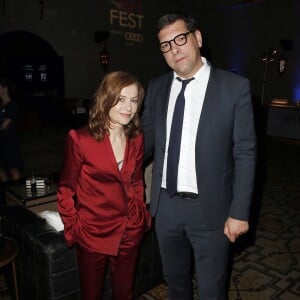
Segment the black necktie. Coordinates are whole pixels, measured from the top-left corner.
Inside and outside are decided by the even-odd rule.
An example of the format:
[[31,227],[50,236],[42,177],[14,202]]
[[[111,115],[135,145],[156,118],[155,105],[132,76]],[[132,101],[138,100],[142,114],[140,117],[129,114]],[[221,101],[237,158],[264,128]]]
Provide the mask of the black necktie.
[[172,122],[170,131],[168,151],[167,165],[167,169],[166,188],[169,194],[172,196],[177,193],[177,185],[178,167],[180,154],[180,150],[182,130],[184,112],[185,102],[184,92],[187,85],[190,81],[195,78],[186,79],[188,80],[183,80],[178,77],[176,79],[182,82],[182,87],[180,92],[178,95],[174,109]]

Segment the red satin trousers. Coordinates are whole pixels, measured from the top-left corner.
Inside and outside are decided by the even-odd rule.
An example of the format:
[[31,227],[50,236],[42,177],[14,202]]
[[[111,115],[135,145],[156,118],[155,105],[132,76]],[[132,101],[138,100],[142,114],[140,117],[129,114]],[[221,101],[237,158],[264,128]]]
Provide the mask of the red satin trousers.
[[77,260],[79,271],[82,299],[83,300],[101,300],[107,272],[107,266],[109,266],[112,291],[112,300],[131,300],[133,297],[133,289],[137,260],[139,252],[139,245],[133,245],[131,241],[125,236],[122,240],[119,251],[118,256],[113,256],[100,253],[92,252],[78,244],[76,248],[77,252]]

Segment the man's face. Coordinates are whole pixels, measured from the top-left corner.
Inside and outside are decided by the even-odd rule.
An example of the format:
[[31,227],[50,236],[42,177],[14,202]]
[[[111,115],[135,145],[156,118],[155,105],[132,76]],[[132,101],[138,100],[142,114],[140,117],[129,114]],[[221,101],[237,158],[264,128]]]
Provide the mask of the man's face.
[[192,33],[189,33],[186,37],[187,40],[185,44],[181,46],[176,45],[174,41],[172,41],[175,37],[181,34],[188,32],[188,30],[183,20],[179,20],[174,23],[163,28],[158,34],[159,43],[171,41],[171,47],[170,51],[163,53],[165,59],[170,68],[171,68],[181,77],[187,79],[192,77],[201,67],[203,65],[199,49],[202,45],[202,38],[199,29]]

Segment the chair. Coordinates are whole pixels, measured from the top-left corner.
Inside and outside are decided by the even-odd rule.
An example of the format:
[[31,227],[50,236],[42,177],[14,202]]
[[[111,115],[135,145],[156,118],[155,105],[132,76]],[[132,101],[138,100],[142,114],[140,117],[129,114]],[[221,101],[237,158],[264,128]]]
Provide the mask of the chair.
[[12,269],[14,285],[15,299],[17,300],[19,299],[18,292],[17,281],[15,265],[15,259],[18,253],[18,245],[16,241],[10,238],[6,237],[1,237],[0,248],[0,268],[4,267],[10,264]]

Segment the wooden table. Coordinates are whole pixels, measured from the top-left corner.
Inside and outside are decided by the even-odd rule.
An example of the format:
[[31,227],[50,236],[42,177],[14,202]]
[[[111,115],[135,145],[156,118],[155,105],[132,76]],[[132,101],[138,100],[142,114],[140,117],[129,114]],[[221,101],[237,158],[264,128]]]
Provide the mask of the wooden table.
[[300,107],[284,105],[270,105],[268,108],[267,131],[267,135],[288,138],[296,139],[300,139]]
[[32,193],[30,189],[26,188],[25,180],[20,182],[13,182],[6,186],[6,202],[8,206],[15,205],[22,205],[26,207],[30,210],[36,213],[47,210],[56,211],[57,209],[56,184],[52,182],[52,183],[42,188],[37,189],[36,193]]

